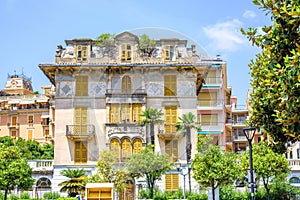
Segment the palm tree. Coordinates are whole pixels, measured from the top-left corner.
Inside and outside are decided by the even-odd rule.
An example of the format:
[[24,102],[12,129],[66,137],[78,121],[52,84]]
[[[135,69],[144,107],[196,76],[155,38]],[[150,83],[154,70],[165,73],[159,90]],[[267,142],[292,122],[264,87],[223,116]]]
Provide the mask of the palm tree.
[[[164,121],[160,119],[163,115],[163,112],[160,110],[152,108],[148,108],[139,115],[144,118],[142,120],[138,122],[138,125],[146,126],[150,126],[150,140],[152,145],[154,145],[154,126],[157,124],[162,124]],[[147,143],[149,142],[147,136]]]
[[[191,139],[191,129],[194,129],[199,130],[200,128],[199,123],[198,125],[196,121],[196,117],[193,113],[189,112],[187,113],[182,115],[182,117],[179,117],[179,121],[176,124],[176,129],[178,132],[182,132],[185,134],[186,138],[186,153],[187,163],[188,165],[191,159],[191,152],[192,148]],[[190,192],[191,190],[191,180],[190,173],[190,169],[189,167],[188,171],[189,187]]]
[[73,169],[75,170],[69,169],[64,169],[66,170],[62,170],[60,174],[69,178],[69,180],[59,183],[58,186],[62,186],[62,189],[61,187],[60,192],[67,192],[69,197],[74,197],[80,193],[78,192],[84,191],[85,186],[85,182],[84,177],[85,179],[85,173],[84,169]]

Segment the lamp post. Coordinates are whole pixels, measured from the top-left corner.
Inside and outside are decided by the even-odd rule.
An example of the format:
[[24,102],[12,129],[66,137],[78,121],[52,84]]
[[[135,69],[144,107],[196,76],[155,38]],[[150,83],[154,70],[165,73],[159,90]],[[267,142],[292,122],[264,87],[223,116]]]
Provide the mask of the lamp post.
[[245,135],[249,144],[249,154],[250,170],[250,178],[251,194],[251,200],[254,200],[254,184],[253,167],[252,150],[252,141],[254,137],[256,129],[256,127],[251,127],[247,128],[243,128],[244,135]]
[[184,197],[185,200],[186,198],[186,186],[185,181],[186,183],[185,178],[187,174],[188,176],[188,172],[186,167],[182,167],[181,164],[182,163],[177,162],[176,165],[177,171],[179,171],[181,175],[182,175],[184,179],[183,183],[184,183],[183,193]]

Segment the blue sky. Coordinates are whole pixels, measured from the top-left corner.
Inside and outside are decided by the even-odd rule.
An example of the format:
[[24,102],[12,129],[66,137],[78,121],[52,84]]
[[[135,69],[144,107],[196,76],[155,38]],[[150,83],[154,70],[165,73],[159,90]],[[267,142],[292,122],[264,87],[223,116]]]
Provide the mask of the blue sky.
[[8,72],[12,75],[15,71],[32,77],[33,86],[34,90],[42,91],[39,86],[50,85],[49,81],[38,67],[40,63],[54,62],[55,51],[58,44],[65,46],[64,40],[83,37],[95,39],[99,35],[103,33],[118,33],[139,28],[154,27],[176,31],[190,38],[204,49],[209,56],[221,55],[221,59],[227,62],[228,86],[232,86],[232,95],[239,97],[238,104],[245,105],[246,93],[250,86],[249,81],[250,77],[248,64],[259,50],[250,43],[238,30],[242,27],[262,27],[270,24],[270,18],[249,0],[174,0],[170,1],[154,0],[145,1],[137,0],[53,0],[46,1],[29,0],[0,0],[0,37],[2,48],[0,48],[0,88],[4,87]]

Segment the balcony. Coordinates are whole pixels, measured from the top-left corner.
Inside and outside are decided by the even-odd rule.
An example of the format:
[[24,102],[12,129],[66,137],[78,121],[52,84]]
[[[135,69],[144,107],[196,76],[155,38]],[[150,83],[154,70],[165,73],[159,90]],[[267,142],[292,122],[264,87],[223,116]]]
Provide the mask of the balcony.
[[234,135],[233,137],[233,141],[236,142],[247,142],[247,139],[245,135]]
[[291,171],[300,171],[300,159],[288,159],[289,164],[291,168]]
[[32,174],[37,174],[48,175],[52,175],[53,173],[53,160],[29,160],[28,163],[29,165],[32,169]]
[[139,136],[144,138],[145,134],[145,129],[143,126],[139,126],[134,123],[107,123],[106,126],[106,132],[109,137],[116,136],[120,136],[126,134],[126,136],[130,136],[132,137]]
[[223,109],[224,105],[224,100],[211,100],[207,99],[209,100],[198,100],[197,103],[198,109],[202,109],[200,110],[207,109],[211,110],[214,109]]
[[91,124],[87,125],[66,125],[66,136],[70,139],[80,139],[87,138],[87,139],[91,138],[95,136],[95,126]]
[[138,103],[145,103],[146,99],[144,98],[147,96],[146,91],[145,89],[138,89],[127,92],[125,92],[120,89],[107,89],[106,92],[106,102],[109,103],[117,103],[121,102],[126,103],[133,103],[131,102]]
[[224,122],[200,122],[202,131],[210,131],[208,132],[213,131],[223,132],[223,131],[225,127],[224,124],[225,126]]
[[162,139],[166,139],[175,138],[183,137],[183,134],[178,132],[176,132],[176,128],[174,124],[164,124],[164,126],[162,127],[159,126],[158,129],[158,137]]
[[8,128],[11,129],[19,129],[19,123],[14,123],[10,124],[12,123],[7,123]]

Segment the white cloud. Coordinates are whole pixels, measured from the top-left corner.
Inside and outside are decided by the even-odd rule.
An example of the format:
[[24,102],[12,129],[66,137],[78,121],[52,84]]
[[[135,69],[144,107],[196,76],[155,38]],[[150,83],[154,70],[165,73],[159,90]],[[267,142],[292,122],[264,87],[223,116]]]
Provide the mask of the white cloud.
[[239,31],[243,24],[242,22],[237,19],[232,19],[234,20],[231,20],[219,23],[209,26],[204,27],[203,30],[205,34],[210,40],[209,48],[213,49],[217,51],[236,51],[239,47],[241,45],[246,41],[244,36]]
[[244,12],[243,15],[244,18],[255,18],[256,17],[256,13],[254,11],[248,10]]

